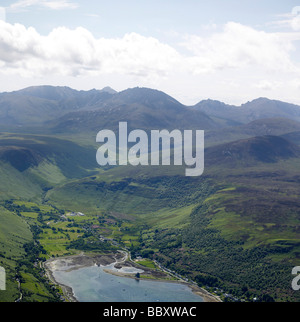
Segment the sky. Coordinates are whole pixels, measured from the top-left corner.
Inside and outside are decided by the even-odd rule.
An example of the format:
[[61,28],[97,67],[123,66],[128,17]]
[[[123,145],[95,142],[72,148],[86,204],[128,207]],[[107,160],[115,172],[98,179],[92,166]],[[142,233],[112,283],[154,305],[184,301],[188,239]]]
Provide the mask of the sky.
[[193,105],[204,99],[219,100],[228,104],[239,105],[260,97],[280,100],[300,105],[300,1],[241,0],[109,0],[0,0],[0,92],[11,91],[31,86],[42,85],[67,86],[80,90],[99,89],[109,86],[119,91],[138,86],[157,89],[165,92],[186,105]]

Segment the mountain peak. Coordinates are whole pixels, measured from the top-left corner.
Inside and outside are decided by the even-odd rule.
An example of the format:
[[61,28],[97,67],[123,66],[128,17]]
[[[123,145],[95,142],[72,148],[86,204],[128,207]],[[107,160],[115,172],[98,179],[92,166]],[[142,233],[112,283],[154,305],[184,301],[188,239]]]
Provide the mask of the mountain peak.
[[14,93],[21,95],[31,96],[44,99],[53,100],[64,99],[69,97],[75,93],[77,91],[66,86],[59,86],[43,85],[41,86],[33,86],[25,88]]
[[175,99],[167,94],[161,91],[144,87],[133,87],[135,88],[130,88],[118,93],[118,99],[122,100],[126,104],[130,104],[137,103],[142,104],[146,106],[150,106],[153,108],[157,107],[158,108],[163,107],[161,106],[168,107],[183,107],[184,105],[179,102]]
[[102,92],[106,92],[104,93],[114,94],[119,93],[110,87],[108,86],[107,86],[105,87],[99,91]]
[[245,103],[241,104],[241,107],[244,107],[250,105],[257,105],[264,104],[272,102],[276,102],[274,100],[264,97],[260,97],[255,99],[254,99]]

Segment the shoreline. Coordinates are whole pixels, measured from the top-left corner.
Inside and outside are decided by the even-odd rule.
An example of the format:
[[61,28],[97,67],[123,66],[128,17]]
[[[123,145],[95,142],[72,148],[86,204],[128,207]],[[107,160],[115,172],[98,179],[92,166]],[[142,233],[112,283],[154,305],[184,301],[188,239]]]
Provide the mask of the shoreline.
[[[61,288],[62,292],[63,292],[63,296],[67,302],[79,302],[75,296],[75,295],[72,288],[57,281],[56,280],[53,274],[53,271],[48,267],[47,266],[52,260],[47,260],[43,265],[44,269],[45,269],[47,278],[55,285]],[[53,262],[54,260],[53,258]]]
[[103,269],[103,271],[112,275],[129,278],[147,281],[170,283],[186,285],[187,286],[193,291],[193,293],[199,296],[203,299],[203,302],[221,302],[221,300],[217,297],[211,294],[207,291],[203,289],[198,286],[185,281],[177,280],[158,279],[152,278],[142,278],[144,277],[137,278],[136,279],[135,274],[131,274],[113,271],[109,269]]
[[[116,254],[112,255],[102,254],[104,255],[90,255],[82,253],[80,254],[67,256],[65,257],[52,258],[43,263],[43,266],[45,270],[47,278],[54,284],[60,287],[63,293],[64,298],[68,302],[79,302],[75,295],[73,290],[71,287],[57,281],[54,276],[53,272],[57,269],[57,265],[54,264],[57,262],[61,262],[66,264],[65,266],[68,266],[68,260],[71,264],[66,271],[75,270],[86,267],[90,267],[96,265],[98,266],[103,265],[108,265],[116,262]],[[58,266],[64,266],[62,265],[58,264]]]
[[[50,259],[43,263],[47,277],[52,283],[60,287],[63,293],[63,296],[67,302],[79,302],[72,288],[57,281],[54,276],[54,271],[60,269],[67,271],[75,270],[86,267],[96,266],[107,266],[114,263],[123,267],[135,267],[134,262],[127,262],[127,256],[124,257],[124,252],[120,252],[119,254],[109,254],[97,255],[80,253],[82,254]],[[145,267],[146,274],[149,274],[149,278],[139,278],[139,280],[173,283],[186,285],[191,289],[193,293],[201,297],[204,303],[207,302],[222,302],[218,297],[211,294],[198,286],[185,281],[175,280],[169,280],[155,276],[156,271],[154,271]],[[126,273],[115,271],[104,267],[103,271],[112,275],[129,278],[136,279],[135,274],[131,273]],[[123,258],[118,258],[121,254]],[[138,264],[136,268],[141,268]]]

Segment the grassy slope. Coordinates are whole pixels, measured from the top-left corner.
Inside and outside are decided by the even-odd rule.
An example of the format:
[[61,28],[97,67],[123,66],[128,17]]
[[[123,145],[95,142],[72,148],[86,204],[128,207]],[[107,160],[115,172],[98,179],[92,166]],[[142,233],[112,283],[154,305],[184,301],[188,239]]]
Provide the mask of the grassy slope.
[[[156,241],[155,250],[161,251],[160,237],[161,231],[167,229],[174,234],[175,241],[170,242],[167,249],[171,256],[177,254],[178,236],[182,236],[182,231],[189,231],[189,227],[203,231],[210,229],[219,233],[208,238],[208,243],[212,243],[219,252],[221,249],[216,242],[220,239],[229,245],[236,243],[246,250],[252,250],[259,246],[274,250],[263,258],[277,264],[299,265],[299,230],[298,201],[299,163],[297,158],[270,164],[257,163],[252,167],[222,167],[222,165],[206,168],[204,177],[196,178],[185,178],[183,169],[164,167],[120,167],[106,171],[99,169],[88,177],[70,179],[72,172],[79,177],[90,173],[83,167],[78,174],[78,167],[68,168],[72,163],[72,158],[62,158],[57,162],[44,161],[37,166],[20,173],[7,164],[0,166],[3,178],[0,188],[2,199],[19,198],[26,200],[42,195],[42,186],[55,187],[46,193],[46,201],[66,210],[79,211],[92,215],[101,215],[105,212],[112,216],[124,218],[129,215],[135,220],[127,233],[113,232],[111,237],[117,236],[126,242],[139,246],[138,238],[142,227],[147,226],[142,233],[146,247],[152,247]],[[199,254],[209,252],[210,248],[195,246],[191,240],[183,239],[183,246],[188,247],[177,260],[180,268],[185,267],[189,257],[193,260],[199,258]],[[53,151],[63,151],[63,142],[51,138],[47,141],[43,138],[44,144],[52,146]],[[198,212],[206,221],[195,221],[192,215],[200,204],[207,206],[206,210]],[[87,161],[91,155],[81,156],[80,164],[91,168]],[[206,273],[217,274],[216,267],[212,265]],[[83,150],[69,146],[76,155]],[[199,270],[196,264],[189,267],[195,272]],[[63,250],[58,247],[55,254],[59,254]],[[43,235],[42,239],[46,241],[48,237]],[[225,275],[220,276],[224,279],[229,278]],[[11,182],[17,184],[11,187]],[[92,151],[93,158],[96,151]],[[195,232],[195,239],[199,235]],[[158,230],[158,235],[153,231]]]
[[0,185],[0,199],[5,200],[15,198],[21,198],[28,199],[33,198],[38,195],[42,193],[41,188],[29,179],[28,176],[24,175],[7,163],[0,162],[0,178],[1,176]]
[[15,279],[16,270],[16,266],[19,260],[22,259],[25,254],[23,244],[28,242],[32,240],[32,235],[28,225],[25,221],[13,213],[8,211],[0,206],[0,219],[1,223],[0,228],[0,254],[2,255],[0,259],[0,266],[4,267],[6,271],[7,277],[6,292],[0,292],[0,302],[5,301],[9,302],[14,301],[19,298],[18,284]]
[[[31,135],[25,135],[2,133],[0,136],[0,145],[3,158],[0,162],[0,201],[4,202],[7,200],[23,200],[29,207],[31,201],[41,204],[43,200],[43,196],[46,190],[62,182],[66,182],[70,176],[75,177],[86,175],[89,171],[93,171],[93,163],[95,162],[91,157],[93,150],[92,148],[78,145],[71,141],[61,140],[50,137]],[[24,250],[23,245],[32,241],[32,234],[28,225],[31,221],[36,222],[37,218],[37,213],[33,212],[19,213],[23,217],[17,216],[16,212],[11,212],[0,206],[0,266],[3,266],[7,272],[7,291],[0,293],[0,301],[14,301],[19,298],[19,294],[18,285],[15,279],[16,269],[27,255]],[[19,267],[20,273],[22,277],[22,289],[25,293],[23,295],[27,300],[34,301],[47,301],[51,296],[47,290],[40,282],[32,272],[28,271],[26,264]],[[28,151],[32,153],[33,157],[25,167],[22,167],[23,156],[22,151]],[[15,152],[12,154],[5,155],[6,151],[11,151]],[[19,164],[22,168],[20,171]],[[30,161],[34,161],[31,165]],[[37,156],[36,160],[33,158]]]
[[[166,238],[160,232],[167,229],[174,234],[166,249],[167,256],[172,262],[176,257],[177,269],[182,269],[191,260],[190,270],[194,275],[201,268],[203,273],[215,275],[232,285],[238,285],[243,279],[252,291],[263,290],[280,300],[282,296],[292,298],[297,295],[292,293],[288,283],[291,269],[300,264],[299,225],[298,177],[299,169],[298,158],[271,163],[257,163],[253,166],[239,167],[221,166],[207,167],[204,176],[199,178],[187,178],[179,175],[180,169],[120,167],[99,174],[92,177],[76,180],[71,183],[64,184],[50,191],[47,195],[51,203],[73,210],[87,210],[91,213],[114,212],[129,214],[136,218],[135,225],[148,228],[142,231],[145,247],[153,248],[164,253],[161,242]],[[242,277],[235,279],[228,258],[240,253],[241,259],[249,263]],[[254,256],[260,256],[256,265],[260,265],[270,271],[261,284],[255,282],[258,277],[250,268]],[[194,243],[198,238],[201,231],[216,231],[217,234],[207,235],[206,245]],[[210,257],[203,257],[204,266],[197,264],[201,252],[209,253],[214,246],[216,251],[214,259]],[[205,221],[194,221],[192,214],[196,212],[199,205],[206,206],[205,211],[201,210],[198,215]],[[216,259],[220,258],[227,272],[218,275]],[[276,270],[277,274],[276,291],[268,284]],[[178,253],[177,237],[182,235],[184,251]],[[266,250],[264,254],[257,255],[258,250]],[[139,234],[133,233],[130,238],[131,240]],[[237,275],[239,268],[235,266]],[[208,265],[207,259],[213,264]],[[153,232],[158,229],[158,234]],[[263,274],[257,270],[257,274]],[[195,236],[190,240],[190,236]]]
[[146,222],[150,225],[156,227],[177,227],[186,225],[189,220],[189,215],[193,207],[197,204],[203,190],[208,189],[208,181],[201,178],[189,178],[182,176],[182,169],[171,169],[163,167],[130,167],[115,168],[84,179],[75,180],[70,183],[60,185],[47,193],[46,198],[49,202],[66,209],[100,214],[104,211],[122,213],[132,215],[139,221]]
[[[93,172],[96,165],[95,154],[96,148],[85,145],[77,144],[67,139],[59,139],[49,136],[12,134],[6,133],[1,133],[0,136],[0,199],[5,200],[15,198],[32,199],[36,199],[42,196],[44,188],[50,188],[71,178],[79,178],[87,175]],[[31,157],[24,161],[24,151]],[[22,162],[27,163],[23,166]]]

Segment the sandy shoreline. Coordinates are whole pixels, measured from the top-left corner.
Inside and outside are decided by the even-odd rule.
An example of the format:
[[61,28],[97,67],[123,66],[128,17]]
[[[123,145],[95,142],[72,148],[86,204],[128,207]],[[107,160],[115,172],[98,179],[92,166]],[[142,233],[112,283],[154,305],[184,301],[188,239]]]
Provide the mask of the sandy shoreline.
[[[98,255],[91,255],[83,254],[59,258],[50,259],[43,264],[48,278],[55,284],[61,287],[66,301],[71,302],[78,302],[78,301],[71,287],[57,282],[54,277],[54,271],[59,270],[69,271],[82,268],[96,265],[99,266],[107,266],[116,262],[118,267],[130,267],[141,268],[141,266],[134,264],[136,263],[126,261],[128,256],[124,256],[124,252],[118,254]],[[165,280],[166,274],[149,269],[143,267],[144,273],[150,277],[148,278],[140,278],[140,280],[148,280],[160,282],[164,282],[182,284],[189,286],[195,294],[199,295],[203,300],[205,302],[222,302],[219,298],[211,294],[205,290],[193,284],[184,281],[170,280]],[[125,273],[104,268],[104,271],[110,274],[122,277],[132,278],[136,278],[134,274]]]
[[43,264],[48,278],[53,284],[60,286],[63,292],[65,299],[69,302],[78,302],[78,301],[74,293],[72,288],[57,281],[56,280],[53,273],[55,270],[62,269],[68,271],[96,265],[100,266],[101,265],[105,266],[113,263],[121,257],[119,254],[103,255],[88,255],[81,253],[80,255],[76,255],[58,258],[50,259]]
[[47,267],[45,266],[44,265],[46,272],[47,278],[54,284],[59,286],[62,290],[63,294],[65,298],[68,302],[78,302],[78,301],[74,295],[73,290],[72,288],[56,281],[53,275],[53,271]]

